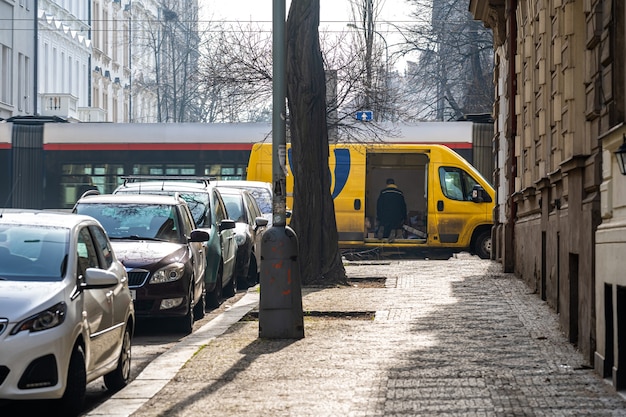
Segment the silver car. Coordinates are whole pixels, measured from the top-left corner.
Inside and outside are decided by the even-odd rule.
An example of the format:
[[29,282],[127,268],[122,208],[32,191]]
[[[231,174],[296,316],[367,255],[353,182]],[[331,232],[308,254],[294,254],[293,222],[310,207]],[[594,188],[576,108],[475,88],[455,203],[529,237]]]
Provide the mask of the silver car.
[[268,223],[267,218],[263,217],[256,200],[247,190],[217,186],[224,201],[229,218],[236,222],[235,233],[235,240],[237,244],[236,268],[237,282],[240,289],[244,289],[259,282],[261,266],[261,239]]
[[101,225],[91,217],[72,214],[30,210],[0,209],[0,400],[20,400],[53,399],[61,415],[77,415],[82,411],[87,383],[103,376],[105,386],[114,392],[125,386],[130,379],[131,343],[135,322],[134,309],[125,268],[117,259],[109,240]]

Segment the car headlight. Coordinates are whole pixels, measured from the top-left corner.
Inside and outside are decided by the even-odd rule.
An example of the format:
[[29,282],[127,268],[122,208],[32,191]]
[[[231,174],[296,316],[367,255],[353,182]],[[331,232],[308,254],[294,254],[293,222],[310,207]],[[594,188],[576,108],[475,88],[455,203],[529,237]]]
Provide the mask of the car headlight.
[[36,332],[46,330],[60,325],[65,321],[67,307],[64,301],[57,304],[30,317],[19,323],[14,327],[10,334],[14,335],[22,331]]
[[241,233],[236,233],[235,236],[235,241],[238,247],[244,244],[246,240],[246,238],[245,234]]
[[166,283],[175,281],[183,277],[185,268],[183,263],[173,263],[156,271],[152,276],[149,282],[151,284]]

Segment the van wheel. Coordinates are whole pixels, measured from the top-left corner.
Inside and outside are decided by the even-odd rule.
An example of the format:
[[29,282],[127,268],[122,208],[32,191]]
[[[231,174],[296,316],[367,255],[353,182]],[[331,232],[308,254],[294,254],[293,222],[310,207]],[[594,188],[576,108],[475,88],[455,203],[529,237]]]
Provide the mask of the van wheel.
[[207,297],[206,301],[207,305],[211,308],[215,308],[219,307],[221,299],[222,293],[222,280],[223,270],[222,263],[220,260],[220,265],[218,269],[216,280],[215,287],[211,292],[207,293]]
[[474,242],[474,253],[482,259],[490,259],[491,255],[492,246],[491,231],[487,230],[488,231],[481,232],[476,238]]
[[86,394],[86,374],[85,355],[82,346],[76,345],[72,353],[69,364],[65,391],[62,398],[58,401],[58,407],[61,415],[70,416],[75,416],[79,415],[83,408]]
[[104,375],[104,383],[108,390],[115,392],[120,390],[125,387],[130,379],[131,363],[131,331],[129,327],[129,323],[127,323],[124,333],[120,355],[118,359],[118,364],[116,369],[108,374]]

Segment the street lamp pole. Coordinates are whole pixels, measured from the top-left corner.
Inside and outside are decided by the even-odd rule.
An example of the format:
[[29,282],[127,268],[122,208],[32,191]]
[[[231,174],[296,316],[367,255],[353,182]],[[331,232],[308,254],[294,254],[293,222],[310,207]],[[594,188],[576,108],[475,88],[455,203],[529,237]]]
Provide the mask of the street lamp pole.
[[261,260],[259,314],[259,337],[269,339],[304,339],[304,332],[301,287],[300,273],[297,261],[299,248],[296,234],[286,223],[286,158],[287,154],[286,133],[286,92],[287,88],[286,69],[286,46],[285,19],[286,7],[285,0],[273,0],[273,104],[272,127],[272,170],[273,192],[272,206],[273,222],[271,227],[264,231],[261,243]]

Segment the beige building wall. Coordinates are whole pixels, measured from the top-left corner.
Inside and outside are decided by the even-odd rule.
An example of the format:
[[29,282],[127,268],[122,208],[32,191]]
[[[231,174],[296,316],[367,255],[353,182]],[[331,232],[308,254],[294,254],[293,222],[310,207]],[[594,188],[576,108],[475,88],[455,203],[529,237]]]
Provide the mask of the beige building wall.
[[597,340],[594,365],[597,372],[604,377],[610,378],[615,388],[622,390],[626,388],[626,275],[621,260],[626,252],[626,177],[620,173],[614,152],[626,141],[626,129],[624,125],[626,102],[625,70],[626,58],[623,52],[626,28],[626,5],[622,2],[597,1],[591,2],[590,9],[595,12],[588,15],[586,26],[590,48],[587,60],[593,63],[588,74],[590,81],[587,92],[587,104],[588,114],[593,116],[591,132],[599,132],[598,138],[602,149],[601,166],[600,205],[601,223],[597,228],[595,245],[596,261],[596,318]]
[[611,376],[617,389],[626,385],[626,274],[620,273],[619,260],[626,251],[626,178],[618,173],[614,152],[624,141],[624,66],[625,4],[610,0],[470,0],[469,11],[494,31],[496,58],[494,118],[496,122],[494,138],[497,151],[496,186],[498,193],[494,234],[494,258],[503,263],[505,270],[513,271],[558,313],[561,326],[568,337],[603,376]]

